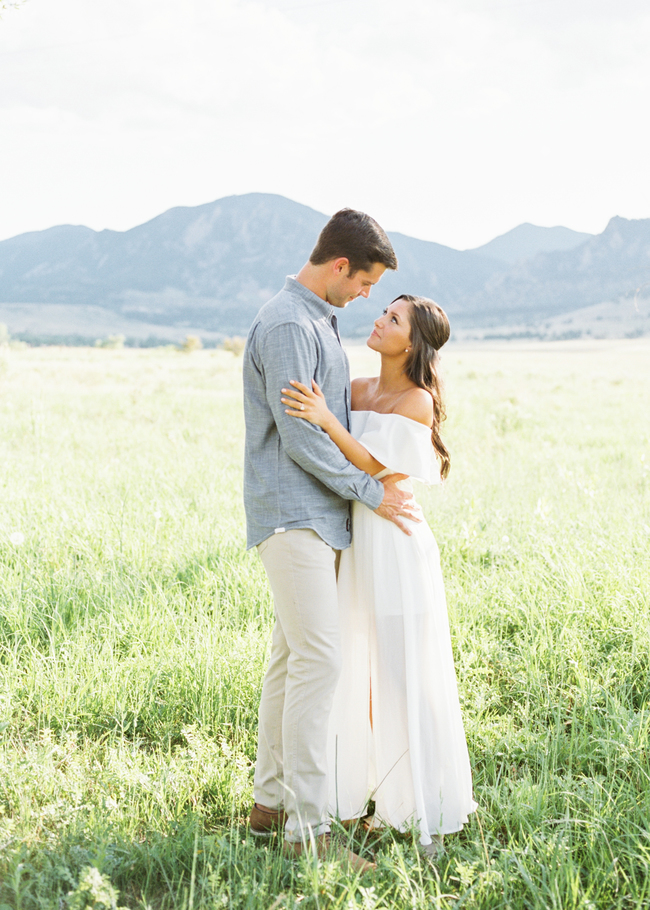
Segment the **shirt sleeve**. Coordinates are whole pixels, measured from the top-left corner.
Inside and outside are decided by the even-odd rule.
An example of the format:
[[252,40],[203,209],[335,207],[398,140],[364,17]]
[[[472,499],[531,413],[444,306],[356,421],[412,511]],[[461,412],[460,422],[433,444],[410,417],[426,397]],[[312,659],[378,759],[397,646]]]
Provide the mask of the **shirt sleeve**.
[[373,510],[379,506],[383,498],[383,485],[350,463],[323,430],[302,419],[289,416],[285,412],[286,407],[281,401],[281,389],[286,388],[290,380],[294,379],[310,387],[316,372],[319,352],[315,339],[302,327],[294,322],[276,326],[266,334],[260,345],[261,365],[264,376],[267,402],[272,414],[286,452],[291,459],[343,499],[360,501]]

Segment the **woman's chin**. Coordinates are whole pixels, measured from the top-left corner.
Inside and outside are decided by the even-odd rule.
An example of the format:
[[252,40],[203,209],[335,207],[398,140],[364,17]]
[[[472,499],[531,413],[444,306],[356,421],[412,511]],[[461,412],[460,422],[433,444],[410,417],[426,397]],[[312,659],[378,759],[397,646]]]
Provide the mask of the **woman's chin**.
[[372,334],[367,338],[366,345],[370,348],[374,350],[376,349],[375,346],[377,339],[376,335]]

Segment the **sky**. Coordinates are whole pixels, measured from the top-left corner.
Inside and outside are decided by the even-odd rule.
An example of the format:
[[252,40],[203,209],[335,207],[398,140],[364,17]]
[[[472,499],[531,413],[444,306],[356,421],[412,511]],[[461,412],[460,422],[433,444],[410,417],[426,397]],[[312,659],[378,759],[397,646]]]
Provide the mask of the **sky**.
[[345,204],[371,213],[385,228],[461,249],[476,247],[524,222],[600,233],[611,217],[650,218],[650,3],[646,0],[113,0],[112,4],[79,0],[26,0],[18,7],[3,10],[0,25],[0,239],[64,223],[125,230],[177,205],[193,206],[226,196],[251,192],[277,193],[330,215]]

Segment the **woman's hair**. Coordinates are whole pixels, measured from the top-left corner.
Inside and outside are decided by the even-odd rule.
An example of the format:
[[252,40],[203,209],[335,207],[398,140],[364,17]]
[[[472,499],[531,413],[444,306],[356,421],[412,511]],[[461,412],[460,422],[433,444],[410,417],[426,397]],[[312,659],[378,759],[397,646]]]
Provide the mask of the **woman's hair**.
[[442,381],[438,371],[439,356],[438,351],[446,343],[450,336],[450,326],[447,316],[442,308],[433,301],[427,298],[401,294],[396,300],[405,300],[410,306],[409,312],[410,332],[410,351],[405,366],[405,372],[409,379],[421,388],[426,389],[433,396],[434,416],[432,431],[432,444],[441,463],[441,475],[444,479],[450,471],[450,455],[440,436],[440,427],[446,416],[442,393]]

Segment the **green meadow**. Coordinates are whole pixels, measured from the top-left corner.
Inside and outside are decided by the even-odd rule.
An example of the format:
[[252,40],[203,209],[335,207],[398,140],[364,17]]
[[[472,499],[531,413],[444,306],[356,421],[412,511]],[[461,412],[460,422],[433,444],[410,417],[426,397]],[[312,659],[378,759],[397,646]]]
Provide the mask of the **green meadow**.
[[[650,907],[650,340],[448,348],[444,358],[449,413],[445,436],[452,454],[452,472],[443,488],[419,489],[419,498],[441,547],[459,684],[479,810],[436,862],[419,854],[412,835],[339,833],[379,868],[360,879],[334,861],[285,860],[276,839],[262,844],[248,834],[258,699],[269,646],[273,606],[257,554],[245,552],[242,477],[241,359],[224,350],[185,354],[166,350],[0,349],[0,910],[143,908],[254,908],[259,910],[472,908],[583,910]],[[363,347],[350,349],[353,375],[376,372],[374,356]]]

